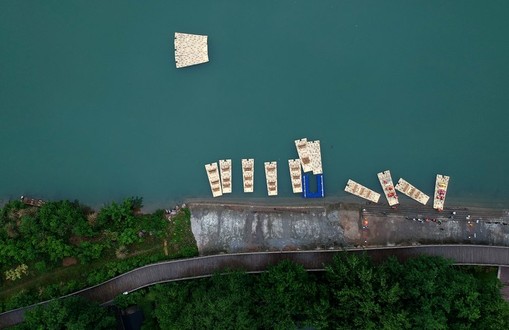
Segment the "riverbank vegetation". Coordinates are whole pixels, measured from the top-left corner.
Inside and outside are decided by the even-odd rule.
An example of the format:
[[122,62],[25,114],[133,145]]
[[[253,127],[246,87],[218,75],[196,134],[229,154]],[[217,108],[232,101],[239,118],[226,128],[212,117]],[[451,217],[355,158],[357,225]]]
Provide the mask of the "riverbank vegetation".
[[394,259],[389,259],[381,264],[375,265],[368,256],[346,253],[336,258],[322,273],[307,273],[302,266],[288,261],[282,262],[260,275],[249,275],[239,271],[218,274],[210,278],[157,285],[148,289],[117,297],[117,304],[123,308],[131,304],[142,304],[146,320],[153,327],[155,323],[162,329],[205,329],[210,328],[263,329],[269,328],[282,329],[292,328],[341,329],[509,329],[509,304],[502,299],[500,293],[500,283],[491,269],[454,266],[444,258],[424,256],[401,263]]
[[162,209],[151,214],[141,214],[142,198],[132,197],[120,203],[110,203],[97,212],[77,202],[64,201],[48,202],[39,208],[28,206],[18,201],[10,201],[0,211],[0,311],[4,311],[60,296],[93,285],[140,266],[159,261],[183,257],[191,257],[198,254],[196,244],[190,228],[190,214],[188,209],[179,209],[169,218]]

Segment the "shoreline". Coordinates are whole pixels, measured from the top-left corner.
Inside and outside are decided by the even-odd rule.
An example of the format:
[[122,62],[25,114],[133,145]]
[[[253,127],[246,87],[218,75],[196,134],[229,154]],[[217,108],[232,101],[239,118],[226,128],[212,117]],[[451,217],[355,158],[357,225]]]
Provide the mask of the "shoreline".
[[[257,197],[239,196],[237,197],[223,196],[219,198],[207,197],[193,197],[189,196],[178,198],[159,199],[151,201],[144,200],[142,209],[143,213],[152,213],[157,210],[171,208],[178,205],[193,203],[203,203],[233,205],[243,205],[247,207],[263,205],[287,205],[303,207],[303,208],[342,203],[347,204],[372,205],[383,207],[388,207],[387,201],[383,199],[377,204],[365,201],[355,196],[346,195],[340,196],[327,196],[323,198],[312,198],[306,199],[299,195],[282,197]],[[466,208],[471,209],[484,209],[504,211],[509,209],[509,199],[497,199],[489,201],[472,198],[458,197],[448,197],[444,211],[454,210]],[[402,197],[403,201],[397,206],[404,208],[427,209],[431,211],[437,211],[432,208],[432,200],[426,205],[421,205],[403,195]],[[94,204],[89,204],[78,199],[79,202],[97,211],[106,205],[116,202],[121,202],[123,198],[122,198]],[[13,200],[18,200],[18,197],[0,199],[0,207],[4,207],[4,205]],[[48,199],[42,198],[43,200],[50,201],[68,200],[72,202],[76,198],[64,198]],[[39,194],[32,195],[28,194],[29,197],[41,198]],[[136,196],[136,193],[123,197]]]

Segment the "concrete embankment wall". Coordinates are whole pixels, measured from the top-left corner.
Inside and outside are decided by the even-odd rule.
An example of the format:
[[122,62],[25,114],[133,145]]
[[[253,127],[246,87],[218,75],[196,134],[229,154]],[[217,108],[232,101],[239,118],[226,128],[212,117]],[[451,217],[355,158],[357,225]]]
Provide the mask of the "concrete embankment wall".
[[190,202],[192,230],[201,255],[209,254],[266,251],[330,249],[341,247],[372,246],[403,246],[425,244],[479,244],[509,246],[509,213],[503,210],[459,207],[448,209],[440,214],[429,206],[405,205],[393,209],[385,205],[342,203],[325,201],[312,203],[305,201],[306,205],[259,203],[224,202],[214,201]]

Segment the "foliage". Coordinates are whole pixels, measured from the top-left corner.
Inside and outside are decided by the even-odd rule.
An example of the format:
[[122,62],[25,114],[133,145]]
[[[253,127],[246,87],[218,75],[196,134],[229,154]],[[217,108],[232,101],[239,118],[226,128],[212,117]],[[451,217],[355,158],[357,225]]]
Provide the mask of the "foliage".
[[74,296],[69,298],[53,300],[46,305],[40,305],[25,313],[25,322],[16,327],[18,329],[106,329],[111,329],[115,324],[115,318],[107,313],[107,309],[101,307],[97,304],[80,297]]
[[421,256],[402,263],[392,257],[376,266],[366,254],[345,253],[335,258],[327,267],[324,275],[307,274],[301,266],[288,261],[276,265],[260,275],[248,275],[238,272],[216,275],[211,278],[160,285],[150,288],[150,294],[155,295],[155,308],[153,316],[157,319],[160,327],[166,329],[222,328],[261,329],[271,328],[362,329],[509,329],[509,304],[502,299],[500,293],[500,282],[494,277],[476,277],[467,271],[452,266],[450,261],[437,257]]
[[[68,294],[78,289],[97,284],[125,272],[150,263],[185,256],[195,256],[198,252],[190,227],[190,214],[188,209],[181,210],[175,217],[176,221],[168,222],[162,209],[150,214],[141,214],[139,209],[142,205],[142,199],[138,197],[131,197],[120,203],[113,203],[106,205],[97,213],[75,201],[48,202],[40,208],[26,206],[19,201],[12,201],[0,208],[0,271],[4,274],[21,264],[27,265],[30,270],[29,275],[15,281],[0,281],[0,312]],[[62,267],[62,262],[65,257],[73,257],[79,261],[76,265]],[[163,253],[163,243],[165,239],[171,248],[169,255]],[[115,251],[119,251],[123,260],[115,260]]]
[[22,276],[27,274],[28,272],[28,267],[26,264],[22,264],[13,269],[8,270],[5,272],[5,276],[6,280],[9,280],[14,281],[21,278]]

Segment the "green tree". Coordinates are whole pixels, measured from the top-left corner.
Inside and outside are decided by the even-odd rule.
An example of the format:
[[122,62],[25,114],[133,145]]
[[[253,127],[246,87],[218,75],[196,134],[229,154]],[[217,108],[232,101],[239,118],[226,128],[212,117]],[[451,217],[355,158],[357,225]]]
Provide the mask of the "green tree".
[[97,329],[111,329],[115,324],[115,318],[109,314],[108,310],[93,302],[91,302],[80,297],[73,296],[65,299],[57,299],[50,302],[45,306],[41,305],[25,313],[25,322],[17,327],[19,329]]
[[154,288],[150,291],[156,293],[156,309],[154,313],[162,329],[255,329],[256,325],[252,310],[252,299],[250,279],[248,275],[237,272],[222,274],[216,274],[212,278],[178,284],[174,283]]
[[308,275],[303,266],[287,260],[285,260],[270,268],[260,276],[256,291],[258,299],[257,305],[261,319],[261,324],[263,328],[269,328],[284,329],[305,326],[308,320],[308,312],[307,308],[314,297],[316,288],[310,280]]

